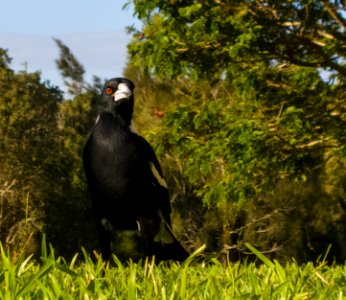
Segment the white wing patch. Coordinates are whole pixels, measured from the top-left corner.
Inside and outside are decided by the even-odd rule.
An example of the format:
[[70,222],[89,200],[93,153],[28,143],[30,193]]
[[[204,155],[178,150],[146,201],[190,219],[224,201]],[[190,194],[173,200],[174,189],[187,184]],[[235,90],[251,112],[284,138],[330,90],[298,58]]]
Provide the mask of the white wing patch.
[[139,134],[133,121],[132,119],[131,121],[130,130],[131,132],[136,134],[139,135]]
[[113,230],[113,226],[109,220],[105,218],[103,218],[102,220],[101,218],[101,223],[106,231],[111,231]]
[[128,98],[132,95],[132,93],[128,86],[124,83],[120,83],[117,90],[114,94],[114,101],[117,101],[121,99]]
[[100,115],[98,115],[96,121],[95,120],[95,125],[99,122],[100,118]]
[[160,175],[153,162],[148,163],[150,164],[150,168],[151,170],[153,175],[156,179],[160,185],[166,188],[168,188],[167,184],[163,177]]
[[161,221],[160,226],[160,228],[158,232],[155,236],[154,238],[154,242],[160,242],[164,244],[171,244],[175,241],[174,240],[171,230],[169,226],[165,221],[162,215],[161,210],[159,213]]
[[138,232],[140,235],[141,231],[141,226],[139,221],[137,220],[136,220]]

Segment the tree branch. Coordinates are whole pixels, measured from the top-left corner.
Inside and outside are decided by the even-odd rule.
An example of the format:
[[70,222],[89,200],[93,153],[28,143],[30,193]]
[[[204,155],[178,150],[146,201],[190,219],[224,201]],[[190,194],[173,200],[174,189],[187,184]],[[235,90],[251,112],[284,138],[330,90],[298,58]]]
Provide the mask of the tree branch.
[[346,30],[346,23],[345,21],[331,5],[325,0],[321,0],[322,3],[324,7],[332,18],[345,30]]

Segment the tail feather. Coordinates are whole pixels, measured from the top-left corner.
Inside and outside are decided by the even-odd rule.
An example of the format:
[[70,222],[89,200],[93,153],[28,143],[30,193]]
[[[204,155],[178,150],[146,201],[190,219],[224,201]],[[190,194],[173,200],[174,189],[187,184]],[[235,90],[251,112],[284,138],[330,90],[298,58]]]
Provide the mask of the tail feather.
[[153,252],[155,256],[158,261],[163,260],[170,260],[183,261],[190,255],[175,237],[169,225],[165,221],[163,228],[165,230],[161,230],[163,237],[160,241],[155,240],[153,244]]

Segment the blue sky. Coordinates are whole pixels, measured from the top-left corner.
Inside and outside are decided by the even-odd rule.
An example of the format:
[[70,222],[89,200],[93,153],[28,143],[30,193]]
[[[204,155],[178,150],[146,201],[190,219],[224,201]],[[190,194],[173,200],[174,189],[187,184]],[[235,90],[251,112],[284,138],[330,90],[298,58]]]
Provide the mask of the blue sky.
[[6,0],[0,0],[0,47],[7,49],[12,60],[11,68],[17,71],[24,70],[26,64],[28,71],[41,71],[43,80],[49,80],[52,84],[62,86],[62,80],[55,65],[54,61],[58,56],[58,51],[52,37],[61,39],[72,51],[86,69],[86,79],[90,79],[94,75],[104,78],[121,76],[126,63],[127,55],[126,46],[130,39],[125,30],[126,26],[133,25],[140,28],[140,22],[133,17],[133,5],[123,11],[123,6],[128,0]]

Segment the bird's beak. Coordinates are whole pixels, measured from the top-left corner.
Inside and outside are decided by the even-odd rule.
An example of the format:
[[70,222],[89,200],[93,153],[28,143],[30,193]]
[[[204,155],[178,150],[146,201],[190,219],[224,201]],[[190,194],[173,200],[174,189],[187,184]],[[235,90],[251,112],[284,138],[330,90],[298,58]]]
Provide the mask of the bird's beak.
[[128,86],[124,83],[120,83],[117,90],[114,94],[114,101],[118,101],[118,100],[126,98],[127,100],[132,94],[132,93]]

